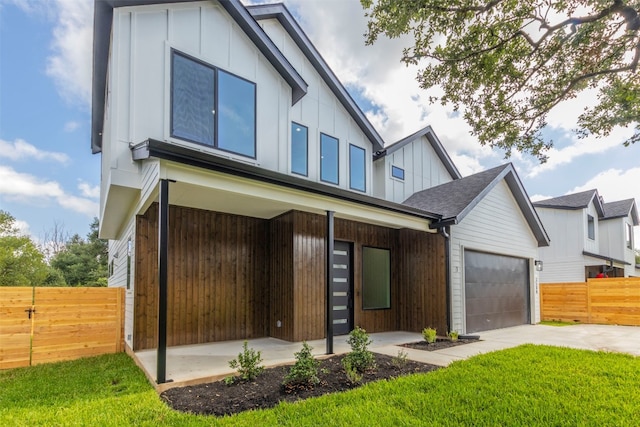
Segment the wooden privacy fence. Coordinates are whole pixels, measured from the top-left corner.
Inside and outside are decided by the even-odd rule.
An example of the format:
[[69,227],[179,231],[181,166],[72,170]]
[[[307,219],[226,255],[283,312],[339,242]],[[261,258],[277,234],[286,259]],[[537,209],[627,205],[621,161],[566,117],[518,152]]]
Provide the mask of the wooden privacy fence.
[[541,320],[579,321],[584,323],[640,326],[640,278],[605,278],[603,279],[590,279],[586,282],[572,283],[549,283],[540,285],[541,297]]
[[124,347],[123,334],[124,288],[62,288],[0,287],[0,369],[13,368],[96,355],[123,351]]

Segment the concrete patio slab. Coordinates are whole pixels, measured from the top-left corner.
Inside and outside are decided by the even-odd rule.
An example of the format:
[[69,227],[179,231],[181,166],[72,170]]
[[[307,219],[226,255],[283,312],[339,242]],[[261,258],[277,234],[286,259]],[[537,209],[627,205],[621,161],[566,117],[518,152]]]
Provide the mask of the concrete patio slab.
[[[433,351],[423,351],[398,346],[402,344],[423,340],[419,333],[401,331],[369,334],[372,340],[370,350],[391,356],[397,356],[399,351],[404,351],[409,359],[441,366],[447,366],[454,361],[467,359],[476,355],[513,347],[524,344],[540,344],[601,351],[622,352],[640,356],[640,327],[601,325],[579,325],[561,327],[542,325],[524,325],[510,328],[481,332],[479,342]],[[166,376],[171,382],[155,386],[160,391],[173,387],[213,381],[232,375],[235,371],[229,367],[228,362],[237,357],[242,350],[243,340],[172,347],[167,349],[167,371]],[[268,367],[294,363],[294,353],[302,349],[302,343],[293,343],[273,338],[248,339],[250,348],[261,351],[264,365]],[[156,350],[137,351],[133,356],[153,384],[155,382],[157,355]],[[350,351],[346,336],[334,338],[334,354],[341,354]],[[313,348],[313,353],[318,357],[325,357],[326,341],[322,339],[308,342]]]

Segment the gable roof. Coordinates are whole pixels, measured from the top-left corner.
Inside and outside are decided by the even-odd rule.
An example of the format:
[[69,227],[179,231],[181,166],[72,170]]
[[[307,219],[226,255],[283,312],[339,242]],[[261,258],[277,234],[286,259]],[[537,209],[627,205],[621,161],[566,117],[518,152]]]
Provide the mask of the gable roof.
[[602,201],[596,189],[595,189],[585,191],[566,195],[539,201],[532,203],[535,207],[571,210],[586,209],[592,200],[594,204],[599,217],[604,217],[604,211]]
[[463,178],[430,125],[408,136],[396,142],[389,145],[383,150],[379,151],[374,154],[374,160],[377,160],[391,154],[401,148],[413,141],[424,136],[426,137],[431,146],[450,175],[454,180]]
[[604,217],[601,219],[605,220],[626,217],[630,215],[635,226],[640,225],[640,222],[637,207],[634,199],[624,199],[626,200],[617,201],[604,204]]
[[536,239],[539,246],[549,246],[549,238],[512,164],[508,163],[485,171],[417,192],[407,199],[403,204],[421,209],[441,215],[443,219],[430,225],[434,228],[460,223],[464,218],[500,181],[505,180]]
[[[141,5],[179,3],[187,2],[192,0],[95,0],[94,7],[93,71],[92,82],[92,118],[91,145],[93,153],[100,152],[102,147],[102,138],[107,70],[114,8]],[[252,17],[239,0],[219,0],[220,4],[243,30],[261,52],[292,88],[292,106],[306,94],[308,85],[266,34],[262,28]]]
[[353,118],[356,123],[373,144],[373,151],[375,152],[383,149],[384,141],[369,121],[315,47],[283,3],[246,6],[247,11],[258,21],[265,19],[277,19],[280,24],[286,31],[313,66],[342,105]]

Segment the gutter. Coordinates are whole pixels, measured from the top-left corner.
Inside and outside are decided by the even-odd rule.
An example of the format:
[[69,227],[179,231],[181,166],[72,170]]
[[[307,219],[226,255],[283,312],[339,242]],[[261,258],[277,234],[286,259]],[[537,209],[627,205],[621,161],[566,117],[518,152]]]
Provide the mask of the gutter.
[[445,241],[445,263],[446,269],[445,273],[446,289],[446,323],[449,330],[450,333],[453,329],[451,313],[452,311],[451,292],[451,288],[450,284],[451,280],[450,267],[450,231],[449,226],[444,226],[439,229],[440,234],[444,237]]

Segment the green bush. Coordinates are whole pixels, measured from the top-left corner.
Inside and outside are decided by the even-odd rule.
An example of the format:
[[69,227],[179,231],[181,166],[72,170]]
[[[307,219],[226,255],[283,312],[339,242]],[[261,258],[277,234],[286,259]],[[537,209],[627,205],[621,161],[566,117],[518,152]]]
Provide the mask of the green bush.
[[362,373],[368,370],[375,369],[375,359],[373,354],[368,349],[368,347],[372,342],[365,330],[357,326],[350,334],[347,342],[350,344],[352,351],[345,356],[342,362],[343,366],[347,371],[347,365],[352,369],[359,373]]
[[398,351],[397,355],[393,357],[391,362],[396,368],[400,369],[404,367],[407,364],[408,360],[408,353],[402,350],[398,350]]
[[362,381],[363,375],[354,367],[349,359],[346,358],[342,361],[348,381],[353,384],[358,384]]
[[303,348],[298,352],[294,353],[296,360],[295,364],[290,369],[284,380],[283,384],[286,386],[313,386],[319,383],[318,372],[319,363],[313,356],[311,352],[312,348],[305,342],[303,342]]
[[459,335],[458,331],[450,331],[448,335],[452,342],[453,341],[457,341],[459,337]]
[[[264,370],[264,366],[259,365],[262,361],[261,352],[248,348],[248,342],[244,340],[243,351],[239,354],[237,359],[234,359],[229,362],[230,367],[237,370],[240,375],[240,378],[245,381],[252,381]],[[233,381],[226,380],[227,383],[232,383]]]
[[423,338],[428,342],[426,343],[435,343],[437,335],[437,333],[436,329],[429,327],[422,330],[422,334]]

